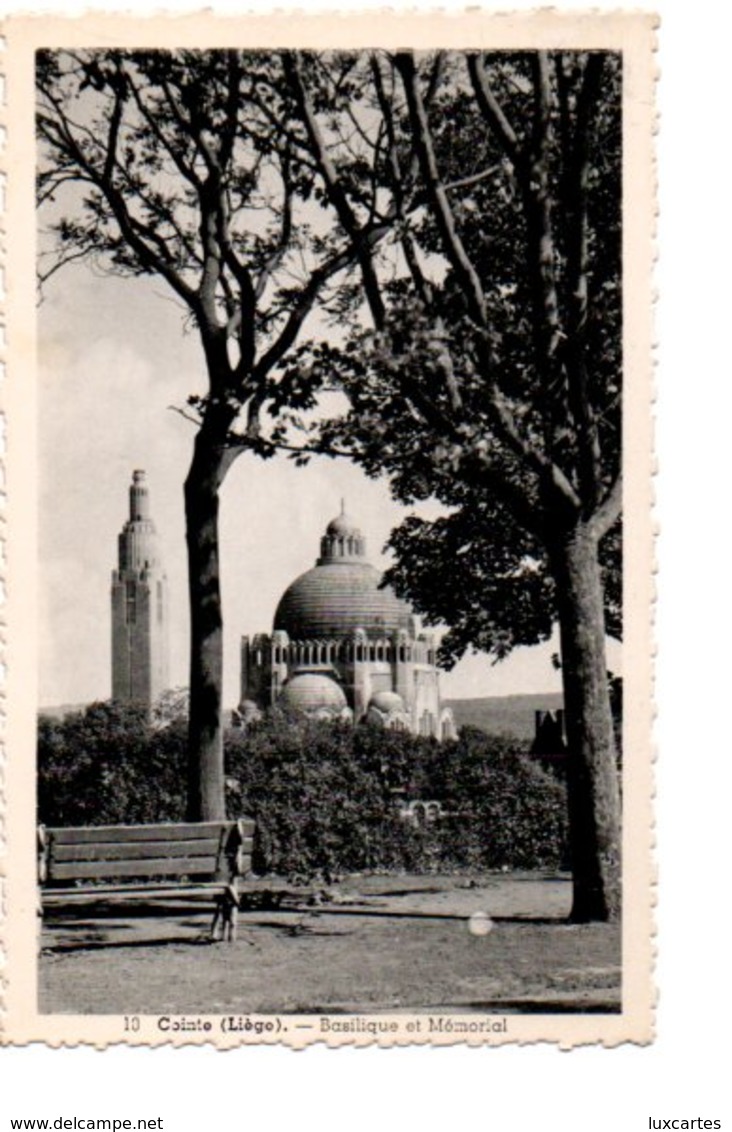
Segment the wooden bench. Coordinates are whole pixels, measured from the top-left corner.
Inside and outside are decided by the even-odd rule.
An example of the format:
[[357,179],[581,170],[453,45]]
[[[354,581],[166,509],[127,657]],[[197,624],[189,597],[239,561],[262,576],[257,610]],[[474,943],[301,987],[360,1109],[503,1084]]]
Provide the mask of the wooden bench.
[[213,939],[220,923],[222,938],[234,939],[239,901],[238,882],[250,874],[254,821],[247,819],[201,823],[80,827],[39,828],[39,877],[43,907],[62,906],[101,901],[114,904],[126,902],[151,903],[172,898],[210,896],[215,911],[210,933]]

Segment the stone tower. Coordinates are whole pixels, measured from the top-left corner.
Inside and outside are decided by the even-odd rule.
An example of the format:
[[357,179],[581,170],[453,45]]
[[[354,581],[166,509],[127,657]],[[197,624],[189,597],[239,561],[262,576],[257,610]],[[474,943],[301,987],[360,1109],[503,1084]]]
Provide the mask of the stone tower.
[[135,470],[129,492],[130,515],[118,538],[118,569],[112,573],[112,698],[117,701],[151,707],[168,687],[168,604],[167,581],[159,556],[155,526],[149,515],[149,500],[145,471]]

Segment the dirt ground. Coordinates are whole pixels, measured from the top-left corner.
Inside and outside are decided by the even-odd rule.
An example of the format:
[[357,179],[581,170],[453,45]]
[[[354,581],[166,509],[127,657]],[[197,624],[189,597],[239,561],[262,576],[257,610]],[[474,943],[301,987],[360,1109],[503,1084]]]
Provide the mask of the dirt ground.
[[[154,1014],[416,1012],[610,1012],[620,1010],[620,934],[617,926],[566,924],[572,888],[566,875],[512,874],[468,877],[363,876],[349,878],[329,889],[328,900],[315,904],[293,896],[280,911],[252,911],[240,914],[238,939],[230,945],[208,943],[210,913],[199,907],[170,904],[164,916],[139,916],[102,909],[78,909],[73,916],[53,911],[45,919],[40,966],[40,1011],[44,1013]],[[485,936],[470,932],[471,917],[477,912],[489,917],[493,927]]]

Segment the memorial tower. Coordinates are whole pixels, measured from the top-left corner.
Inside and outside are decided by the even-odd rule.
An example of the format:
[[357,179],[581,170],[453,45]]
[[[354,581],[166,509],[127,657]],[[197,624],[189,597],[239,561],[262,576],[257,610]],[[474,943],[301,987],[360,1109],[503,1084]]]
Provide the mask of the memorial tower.
[[156,529],[149,512],[149,499],[145,471],[135,470],[129,492],[129,517],[118,538],[118,569],[112,573],[112,698],[120,702],[137,704],[150,708],[168,687],[168,604],[167,579],[160,560]]

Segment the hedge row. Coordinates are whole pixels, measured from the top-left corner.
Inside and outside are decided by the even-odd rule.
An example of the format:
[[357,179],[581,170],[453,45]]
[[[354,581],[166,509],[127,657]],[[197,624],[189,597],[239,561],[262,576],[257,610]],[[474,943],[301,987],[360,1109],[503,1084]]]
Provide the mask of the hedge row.
[[[322,722],[294,721],[274,714],[249,732],[231,731],[226,738],[227,807],[230,815],[251,814],[257,821],[256,870],[307,879],[365,870],[414,871],[554,867],[564,862],[566,843],[566,803],[563,786],[529,759],[520,745],[466,729],[457,741],[444,743],[369,727],[341,727]],[[104,702],[61,721],[41,718],[38,737],[39,819],[49,825],[94,824],[183,820],[185,807],[186,727],[179,719],[162,728],[151,727],[139,711]],[[432,824],[416,824],[401,813],[410,800],[438,800],[444,816]]]

